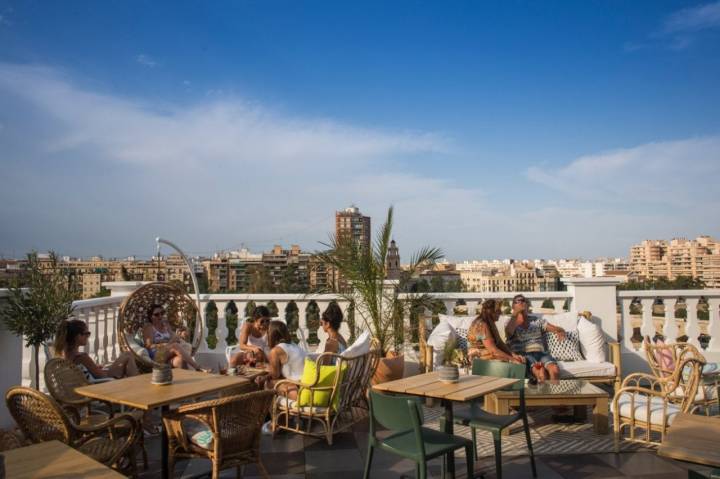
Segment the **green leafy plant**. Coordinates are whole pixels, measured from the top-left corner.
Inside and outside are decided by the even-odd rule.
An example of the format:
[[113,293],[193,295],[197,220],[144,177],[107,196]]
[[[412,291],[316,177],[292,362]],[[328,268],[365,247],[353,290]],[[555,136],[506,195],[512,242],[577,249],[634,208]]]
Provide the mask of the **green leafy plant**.
[[46,345],[56,332],[60,323],[72,315],[73,308],[72,303],[73,299],[72,286],[68,277],[59,267],[57,255],[51,251],[49,261],[41,263],[36,252],[32,252],[27,255],[27,275],[24,282],[24,288],[17,283],[10,287],[6,305],[0,311],[0,317],[9,331],[24,338],[27,347],[32,347],[36,366],[34,373],[36,388],[39,383],[39,354],[40,346]]
[[461,367],[467,364],[467,357],[464,351],[459,346],[458,342],[454,339],[449,339],[444,345],[441,358],[443,366],[454,366]]
[[393,208],[389,207],[385,222],[379,229],[373,242],[369,245],[363,245],[345,236],[332,235],[328,243],[321,243],[329,249],[315,255],[330,268],[334,269],[351,287],[351,291],[337,291],[342,297],[355,305],[355,323],[357,327],[369,329],[371,333],[379,342],[383,353],[387,353],[392,347],[397,351],[402,344],[404,337],[402,318],[413,308],[424,306],[429,308],[432,304],[432,297],[422,293],[409,293],[408,300],[399,298],[399,292],[410,290],[411,278],[420,271],[431,266],[444,255],[438,248],[425,247],[411,257],[408,267],[403,271],[396,285],[385,284],[388,251],[392,237],[393,217]]

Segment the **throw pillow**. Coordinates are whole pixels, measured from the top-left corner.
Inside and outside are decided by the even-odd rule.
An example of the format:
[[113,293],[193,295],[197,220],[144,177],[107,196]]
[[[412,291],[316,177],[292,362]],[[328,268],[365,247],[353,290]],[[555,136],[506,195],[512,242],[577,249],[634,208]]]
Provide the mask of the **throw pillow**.
[[346,349],[341,355],[342,356],[348,358],[360,356],[366,354],[370,351],[371,337],[369,331],[364,331],[360,336],[356,338],[355,342]]
[[468,329],[462,328],[455,328],[457,348],[458,348],[467,353],[468,347],[468,338],[467,340],[468,333]]
[[579,334],[581,352],[586,360],[597,363],[601,363],[606,361],[605,340],[604,334],[600,326],[584,317],[580,317],[577,324],[577,331]]
[[[320,387],[332,387],[335,383],[335,379],[337,372],[337,366],[324,365],[320,366],[319,378],[317,374],[317,363],[306,358],[301,382],[304,384],[313,384],[317,376],[319,381],[313,386]],[[301,407],[309,406],[318,407],[328,407],[332,390],[311,391],[307,389],[303,389],[300,394],[298,405]],[[333,399],[333,408],[336,410],[339,402],[339,394]],[[342,377],[347,367],[343,367],[340,372],[340,376],[339,381],[342,381]]]
[[441,321],[433,330],[427,340],[427,344],[433,347],[433,365],[436,367],[441,364],[443,348],[448,341],[456,339],[456,333],[450,324],[446,321]]
[[555,333],[548,332],[546,335],[546,342],[547,340],[550,355],[559,361],[579,361],[583,359],[580,349],[579,335],[577,331],[566,331],[565,340],[561,341]]
[[657,349],[654,351],[655,359],[658,364],[667,375],[669,375],[675,370],[675,365],[672,353],[669,348],[664,348],[665,344],[664,340],[659,339],[655,342],[655,346],[661,347],[661,349]]

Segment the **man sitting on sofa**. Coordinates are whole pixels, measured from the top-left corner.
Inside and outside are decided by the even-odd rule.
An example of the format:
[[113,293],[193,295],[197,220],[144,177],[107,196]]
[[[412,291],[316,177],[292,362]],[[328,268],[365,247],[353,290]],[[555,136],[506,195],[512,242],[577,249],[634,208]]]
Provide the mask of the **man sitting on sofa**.
[[525,356],[527,365],[538,381],[544,381],[549,374],[549,379],[559,379],[560,373],[556,360],[546,350],[542,335],[545,331],[557,334],[560,340],[565,340],[565,330],[548,322],[544,319],[529,314],[528,301],[521,293],[512,298],[512,317],[506,326],[506,332],[507,342],[512,352]]

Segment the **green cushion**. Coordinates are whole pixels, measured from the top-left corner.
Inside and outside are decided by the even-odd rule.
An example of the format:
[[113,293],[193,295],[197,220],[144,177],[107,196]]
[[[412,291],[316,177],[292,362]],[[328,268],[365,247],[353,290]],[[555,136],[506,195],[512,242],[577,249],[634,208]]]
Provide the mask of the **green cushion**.
[[[308,389],[303,389],[300,394],[298,405],[301,407],[313,406],[311,407],[325,407],[329,406],[331,390],[316,391],[312,392]],[[335,376],[337,372],[337,366],[332,365],[324,365],[320,367],[319,380],[315,386],[324,387],[331,387],[335,382]],[[302,378],[301,380],[303,384],[311,384],[315,381],[317,370],[317,363],[310,358],[306,358]],[[340,395],[336,395],[332,405],[333,409],[337,410]],[[341,381],[346,368],[343,366],[339,380]]]

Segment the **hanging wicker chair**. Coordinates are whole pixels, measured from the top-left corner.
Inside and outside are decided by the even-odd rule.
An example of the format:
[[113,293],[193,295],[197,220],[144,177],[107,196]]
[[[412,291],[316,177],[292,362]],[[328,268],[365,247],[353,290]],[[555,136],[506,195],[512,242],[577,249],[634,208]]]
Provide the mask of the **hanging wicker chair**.
[[127,297],[120,306],[117,325],[118,341],[122,350],[131,352],[135,357],[140,369],[144,371],[150,371],[157,363],[151,359],[143,344],[142,337],[142,330],[147,321],[150,308],[154,305],[160,305],[165,309],[170,326],[175,330],[181,326],[186,327],[191,335],[190,341],[193,357],[197,351],[203,338],[203,325],[196,302],[180,287],[167,282],[154,282],[142,286]]

